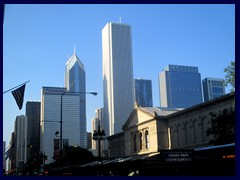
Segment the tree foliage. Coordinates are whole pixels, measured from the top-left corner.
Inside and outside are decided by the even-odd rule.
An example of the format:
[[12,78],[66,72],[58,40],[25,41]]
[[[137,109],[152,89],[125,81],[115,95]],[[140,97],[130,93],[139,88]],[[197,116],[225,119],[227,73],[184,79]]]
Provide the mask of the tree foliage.
[[231,143],[235,142],[235,110],[230,112],[226,109],[224,109],[221,115],[217,116],[214,113],[210,113],[212,125],[212,127],[208,129],[207,133],[208,137],[209,135],[213,135],[213,141],[212,139],[209,143],[211,144],[218,145]]
[[230,65],[231,66],[226,67],[224,70],[225,73],[226,71],[225,82],[225,86],[227,86],[229,84],[234,88],[230,90],[233,91],[235,91],[235,63],[233,60]]

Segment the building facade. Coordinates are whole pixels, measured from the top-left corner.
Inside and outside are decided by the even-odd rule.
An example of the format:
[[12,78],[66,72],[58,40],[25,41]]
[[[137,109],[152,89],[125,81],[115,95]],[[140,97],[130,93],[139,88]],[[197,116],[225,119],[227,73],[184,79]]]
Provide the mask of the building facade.
[[[151,107],[135,107],[123,127],[123,131],[115,135],[108,137],[110,152],[110,157],[114,158],[137,155],[160,152],[162,150],[166,150],[191,149],[210,146],[214,144],[210,144],[215,138],[213,134],[208,134],[208,130],[212,128],[213,124],[213,117],[218,117],[225,112],[231,113],[235,113],[235,93],[230,93],[215,99],[184,109],[171,109]],[[124,153],[120,151],[122,146],[124,146]]]
[[28,123],[27,138],[26,142],[28,147],[31,147],[27,149],[27,161],[33,162],[37,162],[40,148],[40,105],[41,103],[37,101],[28,101],[26,104],[26,115],[28,119]]
[[162,107],[177,108],[187,108],[197,104],[202,103],[202,97],[201,78],[200,74],[198,71],[198,67],[186,66],[172,65],[168,65],[159,75],[159,79],[160,99],[160,106]]
[[216,98],[225,94],[225,90],[224,79],[216,78],[208,78],[210,77],[203,79],[202,82],[203,88],[204,102],[208,101],[212,99]]
[[106,125],[105,127],[106,135],[112,135],[121,132],[122,125],[123,125],[130,114],[134,106],[133,80],[133,73],[132,50],[132,40],[131,29],[130,25],[118,23],[113,23],[111,22],[106,24],[102,31],[102,48],[103,70],[103,81],[104,103],[104,120]]
[[27,141],[26,143],[27,137],[27,123],[28,121],[27,116],[21,115],[16,117],[14,129],[14,134],[16,139],[15,140],[16,155],[15,160],[16,164],[16,168],[18,168],[20,173],[24,172],[23,171],[24,165],[27,161]]
[[80,96],[77,94],[67,94],[63,95],[61,100],[61,96],[65,91],[66,93],[66,88],[50,87],[43,87],[41,94],[41,110],[40,133],[40,149],[41,153],[46,155],[47,159],[46,163],[50,163],[54,161],[54,157],[55,159],[59,158],[59,142],[60,136],[55,134],[60,134],[60,129],[61,101],[62,101],[62,129],[63,147],[66,142],[70,146],[80,146],[86,148],[84,141],[85,140],[81,140],[80,130],[80,115],[79,111],[80,107]]
[[75,50],[74,49],[74,54],[70,57],[66,64],[65,77],[65,88],[66,86],[68,92],[72,92],[76,94],[79,93],[80,101],[79,113],[80,117],[79,119],[80,123],[80,141],[81,147],[87,148],[87,137],[86,118],[86,94],[83,92],[86,92],[86,78],[84,65],[76,54]]
[[136,101],[138,105],[144,107],[151,107],[153,106],[152,97],[152,84],[151,80],[139,79],[134,79],[134,89],[135,103]]

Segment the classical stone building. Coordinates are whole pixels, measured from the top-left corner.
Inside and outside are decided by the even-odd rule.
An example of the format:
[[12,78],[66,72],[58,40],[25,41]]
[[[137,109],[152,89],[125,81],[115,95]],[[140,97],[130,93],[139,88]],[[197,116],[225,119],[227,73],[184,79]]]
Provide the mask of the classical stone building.
[[207,135],[207,131],[212,125],[212,118],[217,117],[223,113],[223,111],[231,112],[235,111],[235,93],[230,93],[216,99],[190,107],[191,108],[181,109],[158,108],[152,107],[140,107],[136,106],[123,126],[122,132],[109,137],[108,136],[110,157],[114,158],[151,153],[158,152],[161,150],[172,149],[189,149],[199,147],[204,147],[210,145],[209,142],[215,137],[212,135]]

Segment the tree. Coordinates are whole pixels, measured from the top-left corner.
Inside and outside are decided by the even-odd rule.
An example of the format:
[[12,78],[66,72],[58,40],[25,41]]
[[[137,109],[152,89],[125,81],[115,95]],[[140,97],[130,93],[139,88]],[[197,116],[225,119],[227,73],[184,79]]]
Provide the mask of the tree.
[[231,143],[235,142],[235,110],[233,111],[229,111],[226,109],[224,109],[222,113],[218,116],[215,115],[217,114],[211,113],[210,113],[212,125],[212,127],[207,130],[207,136],[212,135],[214,136],[213,140],[210,141],[209,144],[219,145]]
[[229,86],[227,85],[229,84],[234,88],[230,90],[233,91],[235,91],[235,63],[233,60],[230,65],[231,66],[229,66],[224,69],[224,73],[225,72],[227,73],[225,77],[225,86]]

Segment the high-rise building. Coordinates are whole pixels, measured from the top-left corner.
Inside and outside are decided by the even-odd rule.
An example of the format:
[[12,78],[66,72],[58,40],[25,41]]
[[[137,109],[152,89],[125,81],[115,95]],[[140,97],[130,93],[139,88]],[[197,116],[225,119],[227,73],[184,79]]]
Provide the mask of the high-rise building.
[[[84,92],[86,92],[86,82],[85,71],[83,63],[80,60],[76,54],[75,50],[74,48],[74,53],[69,59],[66,64],[65,77],[65,88],[66,86],[68,92],[73,92],[79,93],[79,98],[80,96],[80,106],[79,110],[80,116],[79,120],[80,122],[80,141],[81,147],[87,148],[87,137],[86,118],[86,95]],[[78,92],[83,92],[81,93]]]
[[63,93],[66,92],[66,88],[56,87],[43,87],[41,93],[41,120],[40,125],[41,129],[40,148],[41,152],[48,156],[46,163],[51,163],[53,161],[52,157],[59,158],[59,144],[60,146],[59,140],[60,138],[59,133],[61,132],[60,128],[61,104],[62,99],[62,128],[63,148],[66,142],[69,146],[76,146],[74,145],[80,146],[86,148],[85,140],[80,134],[81,129],[80,128],[80,115],[79,111],[80,107],[80,98],[79,94],[66,94],[62,96]]
[[[104,129],[103,118],[103,108],[99,108],[95,110],[95,118],[92,118],[92,135],[96,129],[96,131],[98,130],[98,126],[100,125],[100,129]],[[97,155],[98,152],[96,152],[98,148],[98,143],[97,141],[92,139],[92,146],[93,154],[96,155]],[[103,156],[103,150],[105,150],[104,147],[108,147],[104,144],[106,143],[102,141],[101,144],[102,154]]]
[[151,80],[137,79],[135,79],[134,82],[134,88],[135,98],[135,102],[137,102],[138,106],[145,107],[151,107],[153,106],[152,97],[152,85]]
[[28,147],[30,147],[27,150],[27,161],[36,162],[37,162],[40,148],[40,102],[36,101],[28,101],[26,104],[26,115],[28,119],[27,139],[26,142]]
[[16,167],[19,168],[20,173],[24,172],[23,171],[24,165],[26,163],[27,159],[27,146],[26,142],[27,138],[27,120],[28,122],[27,116],[21,115],[19,116],[17,116],[15,121],[14,132],[16,140],[15,142],[16,154],[16,160],[15,158],[16,163]]
[[223,95],[225,94],[225,90],[224,79],[216,78],[210,78],[208,77],[202,80],[203,87],[204,101],[204,102],[208,101]]
[[159,79],[160,99],[160,106],[162,107],[175,108],[187,108],[197,104],[202,103],[202,95],[201,80],[201,76],[199,72],[198,71],[198,67],[187,66],[175,65],[168,65],[159,75]]
[[129,116],[134,106],[133,85],[133,73],[132,50],[132,45],[131,26],[126,24],[116,23],[111,22],[106,24],[102,31],[102,48],[103,70],[103,80],[104,102],[104,120],[107,126],[109,127],[105,127],[106,135],[112,135],[118,133],[122,131],[122,126],[125,122]]
[[4,173],[3,171],[4,174],[6,170],[6,158],[5,160],[6,156],[6,141],[3,141],[3,169]]

